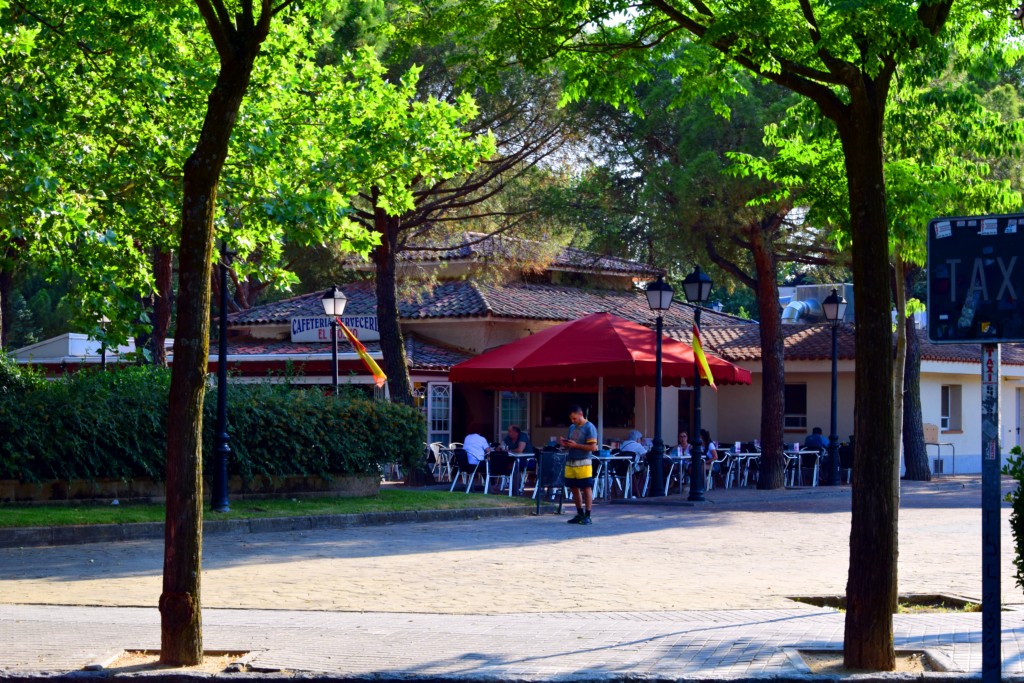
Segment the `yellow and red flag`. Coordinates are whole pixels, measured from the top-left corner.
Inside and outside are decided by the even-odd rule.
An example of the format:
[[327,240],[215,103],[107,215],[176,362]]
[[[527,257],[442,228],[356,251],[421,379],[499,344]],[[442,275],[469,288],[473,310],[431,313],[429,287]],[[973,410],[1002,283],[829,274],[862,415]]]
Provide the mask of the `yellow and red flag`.
[[695,323],[693,327],[692,345],[702,376],[707,380],[710,387],[717,391],[717,388],[705,355],[702,348],[699,331]]
[[340,318],[336,318],[338,323],[345,336],[356,351],[363,363],[373,376],[375,385],[379,388],[383,387],[387,379],[387,377],[352,331],[342,322]]

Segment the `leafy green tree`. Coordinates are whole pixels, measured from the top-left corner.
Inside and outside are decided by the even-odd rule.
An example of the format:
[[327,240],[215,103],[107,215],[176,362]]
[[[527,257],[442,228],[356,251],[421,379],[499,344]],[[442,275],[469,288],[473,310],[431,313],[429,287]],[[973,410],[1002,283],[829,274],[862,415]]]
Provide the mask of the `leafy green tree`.
[[[490,54],[513,55],[533,65],[557,56],[577,96],[597,96],[616,103],[629,101],[629,84],[647,77],[651,63],[670,54],[684,55],[674,63],[683,89],[706,87],[719,92],[734,85],[717,67],[729,61],[808,99],[833,126],[842,149],[851,229],[857,345],[855,416],[857,438],[854,461],[859,473],[854,485],[844,658],[849,667],[891,671],[895,663],[891,610],[896,598],[896,511],[892,494],[896,465],[892,453],[894,434],[891,357],[876,352],[891,343],[888,220],[884,163],[885,116],[897,68],[923,58],[938,66],[952,50],[964,50],[996,40],[1006,31],[1005,8],[997,3],[962,5],[951,0],[926,0],[905,4],[884,1],[832,4],[806,0],[790,3],[763,0],[751,6],[696,0],[676,4],[667,0],[526,3],[510,0],[502,2],[461,2],[457,8],[444,4],[431,13],[454,26],[472,22],[471,35],[485,26],[494,27],[480,49]],[[951,30],[940,36],[948,22]]]
[[[686,275],[696,254],[703,251],[722,272],[754,293],[761,339],[762,384],[761,421],[762,467],[757,486],[768,489],[784,486],[784,351],[778,286],[785,263],[820,265],[832,263],[824,233],[810,229],[802,220],[802,211],[792,211],[792,195],[772,181],[733,171],[730,155],[740,151],[765,153],[762,130],[766,122],[781,116],[789,99],[785,90],[769,84],[759,84],[742,72],[735,77],[750,94],[730,99],[728,117],[714,110],[708,97],[681,103],[669,70],[654,72],[651,82],[637,85],[635,101],[645,116],[600,105],[597,109],[605,114],[595,120],[594,134],[599,142],[607,175],[615,178],[603,195],[613,197],[616,210],[647,217],[632,224],[630,232],[645,231],[644,236],[618,234],[612,221],[611,239],[649,245],[655,262]],[[616,187],[630,189],[621,199],[615,193]]]

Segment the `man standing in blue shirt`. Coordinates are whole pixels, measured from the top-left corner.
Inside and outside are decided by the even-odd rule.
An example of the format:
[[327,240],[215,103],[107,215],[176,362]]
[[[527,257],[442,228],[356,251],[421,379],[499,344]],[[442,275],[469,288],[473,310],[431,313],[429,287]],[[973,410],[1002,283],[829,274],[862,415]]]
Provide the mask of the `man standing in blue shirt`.
[[568,433],[568,437],[561,440],[561,445],[568,450],[565,466],[565,485],[570,489],[578,514],[567,522],[573,524],[588,525],[592,523],[591,514],[594,480],[590,455],[598,449],[596,428],[585,417],[582,407],[575,405],[570,408],[570,419],[572,423]]

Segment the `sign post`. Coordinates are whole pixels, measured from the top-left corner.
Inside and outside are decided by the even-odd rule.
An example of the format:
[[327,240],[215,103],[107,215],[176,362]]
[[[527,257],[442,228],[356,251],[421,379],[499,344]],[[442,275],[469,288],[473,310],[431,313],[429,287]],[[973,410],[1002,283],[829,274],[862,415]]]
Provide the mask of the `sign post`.
[[1000,514],[1000,420],[999,403],[1000,353],[998,344],[983,344],[982,349],[982,492],[982,659],[984,683],[994,683],[1000,680],[1001,668],[1001,630],[1000,561],[1001,544],[1000,531],[1001,525]]
[[1024,214],[933,219],[928,226],[928,338],[933,343],[981,343],[982,437],[982,679],[984,683],[994,683],[1001,679],[1001,649],[1000,540],[1001,520],[1000,472],[1001,467],[1000,428],[1000,342],[1024,342],[1024,323],[1018,293],[1024,290]]

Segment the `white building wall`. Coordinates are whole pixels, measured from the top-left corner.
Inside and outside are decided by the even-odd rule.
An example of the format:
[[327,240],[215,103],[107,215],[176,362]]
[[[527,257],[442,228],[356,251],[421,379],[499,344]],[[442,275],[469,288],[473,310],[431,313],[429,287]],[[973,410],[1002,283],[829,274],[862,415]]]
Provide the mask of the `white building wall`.
[[[924,362],[922,366],[921,393],[923,419],[926,424],[941,425],[941,388],[944,384],[960,388],[961,403],[959,415],[951,415],[952,421],[959,416],[959,428],[939,429],[938,442],[951,445],[941,447],[944,473],[970,474],[981,472],[981,389],[980,366],[964,363],[942,363]],[[1020,441],[1019,429],[1021,420],[1020,390],[1024,385],[1021,367],[1004,365],[1001,369],[1002,375],[1000,398],[1002,459],[1004,464],[1010,449]],[[933,465],[940,448],[928,447],[930,461]]]

